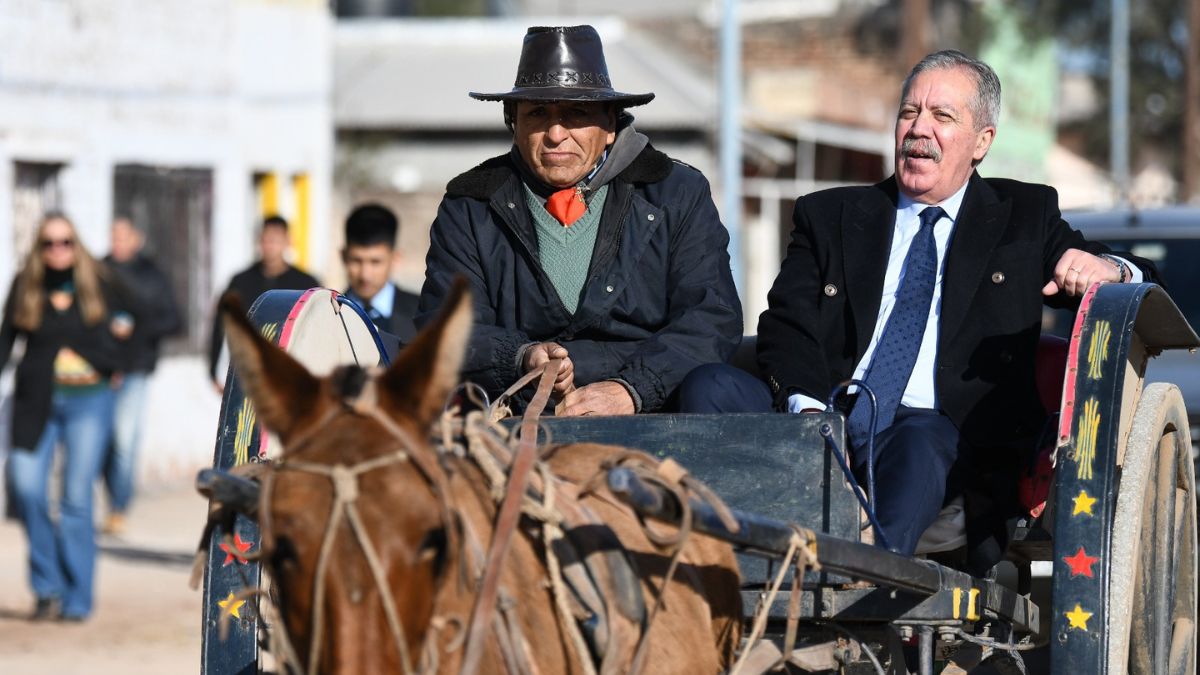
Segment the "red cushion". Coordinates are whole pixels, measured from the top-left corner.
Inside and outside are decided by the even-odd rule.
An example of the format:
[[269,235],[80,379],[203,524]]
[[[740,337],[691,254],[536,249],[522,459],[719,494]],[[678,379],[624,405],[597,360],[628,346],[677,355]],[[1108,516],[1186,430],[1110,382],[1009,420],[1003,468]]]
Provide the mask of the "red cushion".
[[[1035,371],[1036,383],[1040,400],[1048,415],[1060,412],[1069,344],[1065,339],[1050,335],[1041,335],[1036,358]],[[1018,487],[1019,500],[1026,512],[1035,517],[1039,517],[1044,510],[1049,490],[1053,480],[1054,469],[1051,458],[1054,450],[1053,434],[1049,446],[1037,449],[1036,458],[1021,476]]]
[[1037,351],[1035,370],[1036,383],[1040,400],[1048,414],[1059,411],[1063,389],[1069,344],[1067,340],[1057,336],[1042,334],[1040,338]]

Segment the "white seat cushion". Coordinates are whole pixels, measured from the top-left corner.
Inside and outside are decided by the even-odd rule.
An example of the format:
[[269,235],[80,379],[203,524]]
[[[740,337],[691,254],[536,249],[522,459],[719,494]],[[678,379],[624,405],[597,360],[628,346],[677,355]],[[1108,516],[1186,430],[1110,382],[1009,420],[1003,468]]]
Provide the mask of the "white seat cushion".
[[967,541],[964,502],[960,495],[943,507],[934,523],[924,532],[916,547],[916,554],[923,554],[950,551],[965,546]]

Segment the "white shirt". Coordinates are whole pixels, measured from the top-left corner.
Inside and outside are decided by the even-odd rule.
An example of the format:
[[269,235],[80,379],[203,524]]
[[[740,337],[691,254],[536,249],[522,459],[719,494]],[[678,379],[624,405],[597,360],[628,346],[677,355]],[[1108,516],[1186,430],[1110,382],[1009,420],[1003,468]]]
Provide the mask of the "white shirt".
[[383,318],[390,318],[393,308],[396,289],[393,283],[389,282],[368,302],[359,297],[351,291],[347,294],[366,309],[376,309]]
[[[880,308],[869,345],[854,370],[853,379],[865,380],[866,372],[896,301],[896,296],[905,272],[904,265],[911,243],[920,227],[919,213],[930,206],[941,206],[946,213],[934,226],[934,236],[938,260],[937,271],[928,320],[913,370],[901,400],[901,405],[918,408],[937,409],[939,403],[935,383],[942,289],[946,253],[967,187],[965,183],[957,192],[940,204],[928,205],[915,202],[901,193],[896,211],[895,226],[883,287]],[[792,394],[788,399],[788,411],[795,413],[809,408],[824,409],[826,403],[802,394]],[[1142,277],[1141,270],[1125,261],[1132,273],[1131,283],[1139,283]]]

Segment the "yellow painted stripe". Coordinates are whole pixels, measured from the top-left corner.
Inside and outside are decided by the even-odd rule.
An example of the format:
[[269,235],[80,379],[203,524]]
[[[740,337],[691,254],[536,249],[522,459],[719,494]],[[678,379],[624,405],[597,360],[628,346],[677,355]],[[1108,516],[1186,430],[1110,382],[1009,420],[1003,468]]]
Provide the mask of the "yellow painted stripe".
[[960,618],[960,608],[962,597],[962,589],[956,587],[953,590],[953,618],[957,620]]
[[969,592],[967,615],[967,620],[978,620],[980,617],[976,607],[976,603],[980,590],[976,588],[972,588]]
[[263,218],[273,215],[279,214],[279,184],[277,174],[271,172],[261,174],[258,187],[259,188],[260,214]]
[[311,195],[311,181],[307,173],[301,173],[293,176],[292,183],[294,196],[296,203],[292,225],[293,231],[291,239],[297,256],[296,260],[299,267],[309,270],[309,237],[311,217],[310,199]]

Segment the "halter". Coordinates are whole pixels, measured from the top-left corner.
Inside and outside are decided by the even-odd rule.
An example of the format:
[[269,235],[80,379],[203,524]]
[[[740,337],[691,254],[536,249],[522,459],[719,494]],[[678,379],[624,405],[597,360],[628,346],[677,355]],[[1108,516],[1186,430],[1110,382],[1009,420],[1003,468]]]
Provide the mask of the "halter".
[[[366,560],[383,605],[391,635],[396,645],[404,675],[414,675],[428,669],[414,670],[399,612],[387,581],[386,572],[357,508],[359,478],[366,473],[400,463],[411,463],[424,477],[448,515],[444,475],[436,465],[431,466],[410,434],[378,409],[375,380],[368,380],[358,396],[343,401],[344,407],[332,409],[290,444],[288,450],[293,453],[306,445],[338,415],[347,412],[371,418],[382,426],[400,446],[393,452],[351,465],[339,464],[330,465],[299,461],[282,461],[275,465],[274,471],[289,471],[324,476],[333,484],[334,494],[320,549],[314,578],[312,623],[307,668],[298,663],[294,664],[301,675],[315,668],[319,660],[325,613],[319,610],[325,600],[326,580],[333,541],[344,516]],[[270,541],[270,506],[275,474],[269,471],[265,477],[259,509],[261,516],[264,541]],[[287,629],[280,621],[281,629],[278,636],[283,644],[284,654],[295,658],[295,652],[287,635]],[[422,649],[426,667],[437,660],[427,652],[432,647],[430,636],[438,633],[435,629],[426,634]]]

